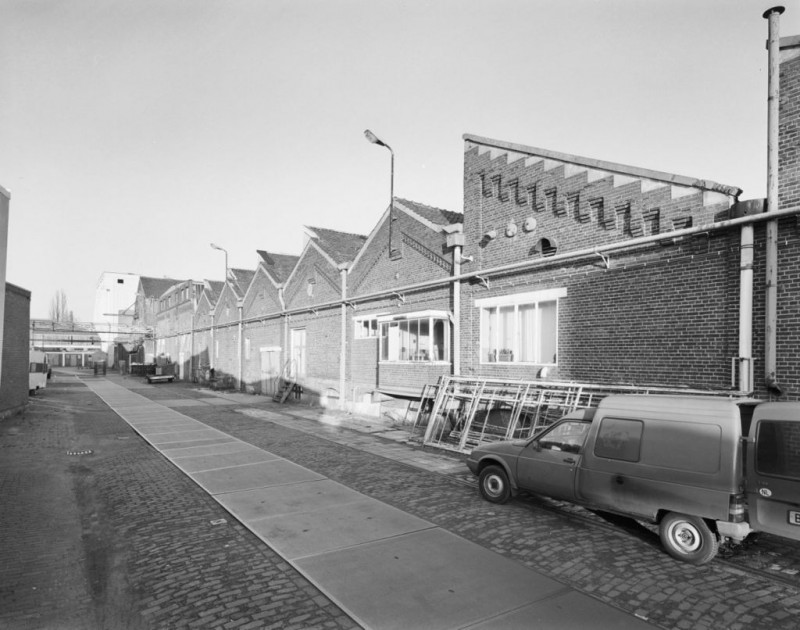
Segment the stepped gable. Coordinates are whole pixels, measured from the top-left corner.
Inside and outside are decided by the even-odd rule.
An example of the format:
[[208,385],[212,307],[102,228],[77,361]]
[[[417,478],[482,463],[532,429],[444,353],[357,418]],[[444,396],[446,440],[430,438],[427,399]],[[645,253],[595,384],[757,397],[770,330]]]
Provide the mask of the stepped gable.
[[423,204],[413,201],[396,197],[394,201],[394,206],[415,214],[435,226],[440,227],[462,223],[464,219],[463,214]]
[[171,278],[158,278],[142,276],[140,278],[141,286],[145,297],[150,298],[158,298],[173,286],[185,281]]
[[730,197],[737,197],[743,192],[740,188],[708,180],[690,177],[569,154],[518,144],[501,141],[464,133],[465,153],[477,148],[479,156],[488,153],[491,160],[504,156],[509,164],[523,159],[525,167],[542,166],[546,172],[563,166],[565,179],[584,174],[588,183],[607,178],[612,178],[614,188],[637,182],[641,184],[641,193],[662,189],[669,189],[671,200],[698,193],[704,193],[703,206],[715,205],[725,201]]
[[310,237],[314,239],[317,245],[338,264],[352,262],[356,257],[366,241],[366,236],[307,226],[306,227]]
[[291,255],[270,253],[263,250],[257,250],[262,265],[276,283],[281,284],[286,281],[296,265],[300,257],[295,255]]

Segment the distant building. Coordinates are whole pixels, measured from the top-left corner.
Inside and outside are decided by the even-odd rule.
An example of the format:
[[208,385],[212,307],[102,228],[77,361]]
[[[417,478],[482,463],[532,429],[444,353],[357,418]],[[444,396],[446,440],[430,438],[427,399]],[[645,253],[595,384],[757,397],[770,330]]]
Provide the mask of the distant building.
[[119,331],[121,326],[126,327],[133,323],[133,316],[140,276],[130,273],[103,272],[100,277],[96,288],[94,310],[92,319],[101,338],[103,352],[108,352],[111,344]]
[[29,332],[31,349],[45,351],[52,367],[91,367],[93,355],[102,349],[102,339],[92,323],[70,322],[56,322],[51,320],[31,319]]

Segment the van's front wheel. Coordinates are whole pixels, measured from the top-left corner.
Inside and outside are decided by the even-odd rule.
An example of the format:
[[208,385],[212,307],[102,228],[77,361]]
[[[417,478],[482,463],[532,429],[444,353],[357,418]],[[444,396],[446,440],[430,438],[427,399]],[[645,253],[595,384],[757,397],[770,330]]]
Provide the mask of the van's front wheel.
[[660,536],[662,544],[669,554],[678,559],[696,565],[702,565],[712,560],[718,552],[719,540],[702,518],[675,513],[668,513],[662,519],[660,525]]

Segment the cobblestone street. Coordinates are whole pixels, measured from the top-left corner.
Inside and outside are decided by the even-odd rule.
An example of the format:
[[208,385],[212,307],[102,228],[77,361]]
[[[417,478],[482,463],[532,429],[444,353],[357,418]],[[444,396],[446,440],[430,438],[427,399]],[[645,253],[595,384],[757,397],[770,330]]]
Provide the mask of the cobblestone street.
[[[0,515],[0,628],[353,628],[359,626],[302,575],[230,515],[218,503],[142,439],[77,378],[60,375],[32,401],[25,416],[0,423],[0,482],[4,507]],[[800,606],[797,571],[800,548],[767,537],[700,568],[682,564],[665,555],[653,531],[633,523],[613,524],[585,511],[540,498],[522,496],[502,507],[484,502],[457,458],[435,453],[425,461],[441,460],[438,470],[392,458],[395,451],[424,453],[419,449],[372,434],[320,423],[318,413],[300,405],[279,407],[265,399],[217,404],[214,394],[183,384],[144,386],[129,379],[136,392],[239,439],[269,451],[533,569],[569,587],[661,628],[795,628]]]

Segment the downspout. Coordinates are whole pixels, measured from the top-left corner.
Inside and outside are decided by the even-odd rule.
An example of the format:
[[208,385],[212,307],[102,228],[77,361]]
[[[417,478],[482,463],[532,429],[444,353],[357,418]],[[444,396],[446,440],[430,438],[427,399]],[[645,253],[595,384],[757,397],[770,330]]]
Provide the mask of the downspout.
[[284,295],[284,286],[283,284],[278,287],[278,297],[281,307],[283,323],[283,331],[282,356],[283,364],[281,368],[281,372],[283,371],[283,367],[287,364],[288,358],[288,315],[286,312],[286,305]]
[[[452,356],[452,370],[454,376],[460,376],[461,371],[460,350],[461,345],[460,320],[461,308],[460,303],[461,283],[460,279],[461,273],[461,264],[463,260],[470,261],[473,259],[462,257],[462,252],[465,241],[465,237],[463,231],[463,226],[460,225],[450,228],[458,231],[448,232],[446,245],[453,248],[453,277],[452,281],[453,301],[453,333]],[[444,231],[448,231],[447,227]]]
[[243,371],[243,363],[244,357],[243,346],[244,342],[243,329],[243,308],[244,300],[240,300],[237,304],[238,314],[239,314],[238,329],[239,338],[238,349],[238,376],[239,390],[244,392]]
[[[753,272],[754,250],[754,225],[750,223],[742,226],[740,241],[740,276],[739,321],[738,379],[738,390],[742,392],[752,392],[754,388],[752,350],[753,336],[752,332],[753,318]],[[764,211],[764,199],[755,199],[736,203],[731,208],[731,216],[735,218],[759,213]],[[732,386],[737,384],[732,373]]]
[[211,371],[215,369],[214,359],[215,353],[215,333],[214,335],[215,327],[214,322],[215,316],[213,312],[210,312],[211,323],[210,334],[211,339],[211,343],[209,351],[209,365]]
[[[780,64],[779,39],[779,16],[786,10],[781,6],[776,6],[766,11],[762,16],[769,21],[768,58],[768,153],[767,176],[767,212],[774,212],[778,210],[778,165],[779,111],[780,80],[779,75]],[[770,219],[766,225],[766,285],[765,313],[766,317],[765,340],[765,383],[768,389],[780,395],[784,392],[777,381],[777,271],[778,223],[776,219]]]
[[346,368],[347,346],[347,305],[346,301],[347,295],[347,275],[348,263],[342,263],[339,267],[341,282],[341,340],[339,368],[339,406],[343,411],[346,407]]

